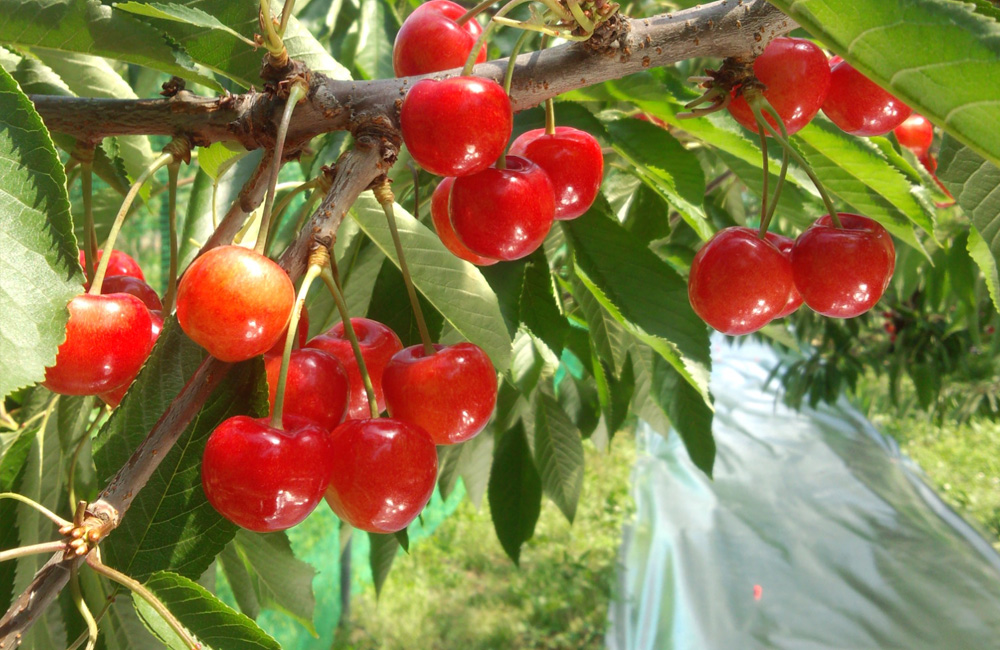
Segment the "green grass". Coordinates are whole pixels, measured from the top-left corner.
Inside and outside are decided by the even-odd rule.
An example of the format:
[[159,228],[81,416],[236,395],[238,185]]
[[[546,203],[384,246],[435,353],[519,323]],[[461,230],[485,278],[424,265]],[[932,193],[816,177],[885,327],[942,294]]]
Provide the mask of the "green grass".
[[352,599],[351,619],[333,647],[345,650],[383,649],[467,650],[506,648],[551,649],[602,648],[623,524],[633,511],[629,485],[630,470],[636,454],[632,435],[618,434],[607,452],[598,451],[590,442],[585,443],[587,472],[575,523],[571,526],[553,504],[545,500],[534,537],[522,548],[520,568],[514,566],[497,541],[486,501],[478,512],[467,498],[432,536],[411,547],[411,554],[397,557],[377,605],[371,585]]

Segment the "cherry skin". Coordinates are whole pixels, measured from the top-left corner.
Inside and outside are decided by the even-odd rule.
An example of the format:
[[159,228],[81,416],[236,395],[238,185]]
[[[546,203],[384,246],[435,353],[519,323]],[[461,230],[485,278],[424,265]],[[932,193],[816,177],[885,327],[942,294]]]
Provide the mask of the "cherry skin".
[[180,279],[177,296],[177,317],[184,332],[213,356],[223,361],[234,362],[246,360],[263,353],[273,346],[287,325],[295,297],[293,285],[287,274],[271,260],[251,250],[239,246],[231,245],[212,249],[195,260]]
[[878,302],[891,280],[895,262],[895,250],[891,236],[880,224],[869,218],[855,214],[837,213],[844,228],[835,228],[829,215],[823,216],[799,236],[792,250],[791,262],[795,284],[807,305],[815,311],[828,317],[847,318],[857,316],[869,310]]
[[460,343],[452,346],[435,345],[436,354],[426,355],[422,345],[411,346],[395,354],[386,367],[382,379],[387,407],[393,418],[418,426],[430,435],[435,444],[442,445],[459,443],[474,437],[485,427],[493,413],[497,396],[497,374],[487,354],[473,343]]
[[162,311],[162,304],[159,297],[154,289],[144,281],[132,276],[122,275],[114,275],[104,277],[101,287],[101,294],[124,293],[135,296],[141,300],[150,311]]
[[730,227],[717,232],[695,255],[690,272],[688,289],[689,299],[694,310],[708,325],[726,335],[742,335],[758,330],[775,318],[787,305],[793,281],[790,261],[771,243],[758,237],[753,229],[742,227]]
[[441,176],[462,176],[476,173],[487,168],[503,153],[512,131],[512,108],[508,97],[501,86],[494,81],[477,77],[453,77],[442,80],[425,79],[418,82],[410,89],[403,101],[400,111],[400,126],[404,142],[415,161],[428,172]]
[[[120,386],[108,392],[99,394],[99,397],[112,408],[116,408],[120,403],[126,393],[134,381],[139,371],[130,379]],[[150,310],[151,324],[151,336],[150,340],[151,352],[162,330],[163,324],[162,312],[158,310]]]
[[[299,348],[304,347],[308,338],[309,320],[308,312],[307,308],[303,305],[296,334],[296,338],[293,342],[293,348]],[[285,342],[287,335],[288,328],[287,325],[274,345],[264,354],[281,356],[283,354]]]
[[547,135],[544,129],[537,129],[526,132],[513,141],[509,153],[531,160],[547,173],[553,185],[556,203],[555,220],[568,220],[577,218],[586,212],[595,200],[603,179],[603,153],[600,145],[594,137],[588,133],[572,127],[558,126],[554,135]]
[[[382,376],[385,367],[394,354],[403,348],[400,339],[390,328],[379,322],[364,318],[352,318],[351,322],[356,334],[365,364],[374,389],[379,412],[385,409],[385,400],[382,385]],[[338,358],[346,369],[350,385],[350,394],[348,419],[358,419],[369,418],[371,414],[367,394],[352,347],[344,332],[343,322],[337,324],[326,333],[316,336],[307,343],[305,347],[323,350]]]
[[290,528],[305,519],[321,500],[332,475],[334,460],[329,431],[309,421],[293,416],[284,416],[285,430],[272,428],[266,418],[256,419],[245,416],[235,416],[224,421],[211,433],[204,451],[202,470],[202,485],[209,502],[226,519],[244,528],[259,532],[271,532]]
[[936,175],[937,163],[936,159],[933,154],[928,153],[918,158],[920,162],[931,175],[940,188],[945,194],[949,200],[943,203],[935,202],[936,207],[942,208],[951,206],[955,204],[954,198],[950,191],[945,186]]
[[[107,276],[118,275],[130,276],[144,281],[144,276],[142,271],[135,259],[123,252],[118,250],[113,250],[105,275]],[[79,250],[79,261],[81,266],[86,270],[85,261],[85,254],[83,250]],[[97,259],[94,263],[95,270],[103,255],[103,250],[97,251]]]
[[551,181],[542,168],[527,159],[516,156],[507,156],[505,169],[489,168],[475,175],[460,177],[454,181],[450,199],[451,222],[460,241],[475,254],[506,261],[520,259],[534,252],[543,242],[553,223],[555,212],[555,196]]
[[450,192],[455,178],[446,176],[438,185],[432,195],[431,204],[431,216],[436,231],[443,245],[456,256],[478,266],[487,266],[496,264],[498,260],[478,255],[469,250],[458,238],[451,223],[449,209]]
[[[791,259],[791,250],[794,245],[795,240],[789,237],[767,231],[766,237],[787,259]],[[778,319],[787,316],[793,313],[803,304],[803,300],[793,282],[789,295],[788,300],[785,306],[773,319]]]
[[126,294],[94,295],[80,294],[68,303],[69,317],[66,328],[66,339],[59,347],[54,366],[47,368],[43,385],[53,392],[70,395],[96,395],[110,391],[131,380],[145,361],[152,346],[150,338],[151,322],[149,311],[139,298]]
[[919,158],[927,155],[933,142],[934,132],[934,127],[924,116],[914,113],[893,130],[900,145],[909,149]]
[[[782,37],[774,39],[754,61],[753,66],[755,77],[767,87],[762,93],[781,118],[789,134],[793,134],[809,123],[823,105],[830,88],[831,71],[826,56],[820,48],[808,40]],[[746,128],[756,132],[757,126],[753,113],[745,97],[734,94],[728,108],[733,117]],[[765,114],[766,119],[776,129],[780,130],[771,116]]]
[[[393,67],[397,77],[426,74],[463,66],[483,28],[474,18],[459,26],[456,21],[467,12],[464,7],[448,0],[431,0],[418,6],[405,20],[396,36],[393,48]],[[475,63],[486,61],[486,47],[482,44]]]
[[911,114],[912,110],[907,106],[866,77],[847,62],[843,61],[832,67],[830,89],[823,106],[823,111],[826,116],[845,132],[860,136],[876,136],[886,134],[898,126]]
[[[297,416],[315,423],[330,431],[343,421],[347,411],[349,395],[349,381],[347,372],[342,363],[334,356],[322,350],[309,348],[292,350],[287,375],[283,408],[283,422],[289,416]],[[265,355],[265,368],[269,390],[269,404],[273,412],[282,358],[278,356]]]
[[430,436],[419,427],[391,418],[348,420],[330,434],[335,459],[333,475],[326,493],[327,502],[338,517],[355,527],[368,532],[392,533],[403,529],[418,516],[432,496],[437,476],[437,452]]

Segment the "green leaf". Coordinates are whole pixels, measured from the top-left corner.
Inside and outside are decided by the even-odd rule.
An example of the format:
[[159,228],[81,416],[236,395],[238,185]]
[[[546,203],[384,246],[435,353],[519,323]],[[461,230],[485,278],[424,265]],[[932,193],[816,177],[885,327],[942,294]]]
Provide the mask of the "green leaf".
[[537,395],[534,425],[534,455],[544,491],[560,509],[569,522],[573,522],[582,488],[584,472],[584,452],[581,434],[556,400],[541,390]]
[[[168,569],[192,578],[198,578],[235,534],[237,527],[220,516],[208,502],[201,488],[201,459],[206,441],[212,430],[226,418],[240,414],[264,415],[267,411],[266,390],[259,360],[236,365],[209,398],[198,414],[163,459],[145,487],[135,496],[128,515],[104,544],[105,559],[112,566],[140,580],[157,571]],[[171,317],[166,322],[150,358],[118,408],[102,429],[96,441],[94,458],[101,484],[106,484],[153,427],[205,358],[206,353],[183,334],[175,318]]]
[[252,619],[256,620],[260,613],[261,608],[254,585],[249,572],[244,562],[236,548],[235,538],[229,542],[217,558],[220,567],[232,592],[240,611]]
[[[280,650],[280,645],[262,630],[249,618],[231,609],[207,590],[189,578],[166,571],[160,571],[150,577],[144,584],[167,608],[178,621],[202,643],[202,647],[217,650]],[[140,616],[154,634],[172,648],[184,648],[176,634],[165,621],[144,599],[133,593],[132,600]]]
[[285,532],[262,534],[241,529],[235,534],[235,547],[247,567],[259,603],[265,607],[272,607],[287,614],[304,626],[313,636],[317,636],[313,620],[316,606],[316,602],[312,587],[315,570],[308,564],[296,558]]
[[449,453],[442,468],[438,485],[443,499],[447,499],[457,482],[457,478],[461,478],[468,498],[478,509],[486,491],[493,457],[495,424],[491,422],[480,434],[462,443],[448,447]]
[[[11,434],[13,439],[0,457],[0,492],[11,492],[16,491],[27,468],[27,459],[34,437],[35,429],[24,429]],[[0,501],[0,521],[9,522],[0,528],[0,550],[15,548],[19,545],[18,529],[16,522],[18,508],[24,506],[13,500],[5,499]],[[5,562],[0,564],[0,609],[7,610],[14,595],[13,591],[16,562]]]
[[[498,369],[505,372],[510,363],[512,342],[501,314],[497,297],[476,267],[456,257],[445,248],[436,234],[411,216],[397,204],[394,208],[395,217],[414,285],[457,331],[470,341],[483,348]],[[366,193],[355,202],[352,213],[363,231],[398,266],[395,250],[382,208],[370,194]]]
[[143,16],[174,21],[197,27],[213,30],[222,30],[240,39],[246,39],[249,45],[253,41],[224,24],[214,16],[192,6],[186,6],[174,3],[167,4],[159,3],[145,3],[130,1],[114,4],[116,9]]
[[368,533],[370,544],[369,559],[377,599],[380,594],[395,558],[398,553],[400,546],[399,541],[395,534],[386,534]]
[[360,16],[355,25],[358,41],[354,64],[358,71],[367,79],[385,79],[395,77],[392,59],[393,42],[395,34],[399,29],[399,23],[389,5],[382,0],[360,0]]
[[997,258],[991,252],[989,246],[976,229],[972,227],[970,231],[967,245],[969,254],[979,267],[985,279],[988,290],[994,305],[994,309],[1000,312],[1000,276],[998,272]]
[[560,311],[555,293],[556,289],[548,266],[543,256],[536,256],[525,265],[524,278],[519,301],[520,322],[539,338],[556,354],[561,354],[564,342],[569,330],[569,323]]
[[521,545],[532,537],[541,510],[542,485],[526,440],[523,425],[519,424],[502,434],[496,446],[488,487],[488,498],[495,530],[502,547],[515,564],[519,564]]
[[0,289],[0,400],[17,389],[44,379],[45,367],[54,365],[58,348],[65,338],[69,301],[82,291],[82,273],[78,261],[63,168],[47,131],[33,106],[7,72],[0,70],[0,167]]
[[[589,110],[583,104],[569,101],[561,101],[556,97],[554,108],[558,125],[563,126],[570,126],[585,131],[595,137],[602,146],[609,146],[611,140],[605,125]],[[515,138],[528,131],[545,127],[545,111],[543,107],[538,107],[515,114],[514,121],[513,137]]]
[[986,158],[1000,164],[1000,89],[1000,22],[975,12],[972,5],[963,2],[934,0],[909,0],[905,2],[887,2],[883,0],[771,0],[809,32],[871,79]]
[[632,337],[619,322],[608,312],[580,279],[574,275],[571,283],[573,296],[585,318],[592,342],[599,357],[610,366],[613,373],[617,377],[627,362],[628,352],[628,345]]
[[[367,317],[387,325],[398,335],[405,346],[421,344],[419,331],[406,289],[402,274],[391,262],[385,260],[376,280],[367,312]],[[418,298],[431,338],[437,340],[443,324],[443,318],[427,301],[424,297],[418,294]]]

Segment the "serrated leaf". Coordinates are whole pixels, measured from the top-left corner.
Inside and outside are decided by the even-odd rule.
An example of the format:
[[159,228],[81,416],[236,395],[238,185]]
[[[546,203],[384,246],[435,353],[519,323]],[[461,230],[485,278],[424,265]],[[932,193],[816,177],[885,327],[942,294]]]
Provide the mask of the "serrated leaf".
[[909,0],[905,2],[887,2],[883,0],[771,0],[780,8],[825,45],[848,61],[864,74],[936,124],[940,125],[978,153],[1000,164],[1000,96],[1000,23],[987,16],[976,13],[971,5],[961,2],[934,0]]
[[355,67],[367,79],[379,79],[392,78],[396,75],[393,68],[392,55],[394,35],[399,30],[399,23],[389,5],[382,0],[360,0],[360,16],[355,25],[358,31],[357,51],[354,60]]
[[[397,204],[394,213],[414,285],[457,331],[484,350],[498,369],[503,372],[509,367],[512,342],[501,314],[497,297],[477,268],[471,264],[456,257],[447,250],[435,233],[411,216]],[[398,266],[395,250],[382,208],[370,193],[366,193],[354,203],[352,213],[363,231]]]
[[390,571],[394,560],[399,551],[400,545],[398,538],[393,534],[386,534],[368,533],[370,543],[369,560],[376,592],[376,598],[378,598]]
[[534,454],[543,489],[548,496],[559,508],[569,522],[573,522],[583,483],[584,467],[584,452],[581,434],[556,400],[541,390],[537,395],[534,426]]
[[198,152],[198,165],[213,181],[218,179],[220,175],[226,172],[237,159],[249,153],[233,143],[221,142],[216,142],[207,147],[199,147]]
[[289,615],[303,625],[313,636],[317,636],[313,620],[316,604],[312,586],[315,570],[308,564],[296,558],[285,532],[262,534],[240,529],[234,539],[235,547],[250,571],[250,578],[255,588],[258,602],[267,607],[273,607]]
[[[280,650],[280,645],[262,630],[249,618],[230,608],[204,588],[189,578],[166,571],[160,571],[151,576],[144,585],[163,603],[174,617],[201,642],[203,648],[218,650]],[[155,635],[172,648],[186,648],[164,619],[140,596],[133,594],[132,600],[143,621]]]
[[201,28],[222,30],[240,39],[246,39],[249,45],[253,41],[224,24],[214,16],[196,7],[172,3],[168,4],[160,3],[145,3],[130,1],[114,4],[116,9],[143,16],[174,21]]
[[524,278],[519,301],[520,322],[545,343],[557,355],[561,354],[564,341],[568,333],[569,327],[568,321],[561,313],[556,301],[555,286],[548,266],[543,256],[535,256],[525,265]]
[[442,469],[438,485],[443,499],[447,499],[454,487],[458,478],[462,480],[467,496],[477,509],[481,506],[482,498],[486,491],[493,457],[495,423],[491,422],[481,433],[471,439],[448,448],[450,452]]
[[[268,410],[262,369],[258,361],[250,361],[233,367],[173,447],[163,451],[165,456],[145,487],[135,496],[128,515],[103,545],[106,563],[140,580],[157,571],[168,569],[192,578],[198,578],[235,534],[237,527],[220,516],[208,502],[201,488],[201,457],[209,434],[223,420],[237,414],[265,415]],[[119,406],[102,429],[95,442],[94,458],[101,484],[105,484],[129,458],[200,365],[207,354],[183,334],[174,316],[166,321],[151,356]]]
[[573,276],[571,283],[573,297],[579,306],[586,320],[592,342],[599,357],[609,364],[614,375],[618,375],[625,364],[628,356],[628,345],[632,337],[619,322],[607,311],[578,277]]
[[518,423],[515,427],[503,433],[496,445],[487,493],[494,526],[498,538],[507,555],[519,566],[520,546],[532,537],[540,513],[542,492],[541,482],[527,443],[523,425]]
[[[34,437],[34,429],[23,429],[11,434],[13,439],[0,457],[0,492],[15,492],[27,468],[27,459]],[[15,500],[5,499],[0,501],[0,521],[10,522],[0,528],[0,551],[18,547],[18,528],[16,521],[19,504]],[[0,609],[6,610],[12,601],[16,562],[0,562]]]
[[44,379],[46,367],[55,363],[57,349],[65,338],[69,301],[82,291],[82,272],[79,265],[63,169],[47,131],[30,102],[7,72],[0,70],[0,162],[0,322],[0,400],[17,389]]
[[1000,312],[1000,276],[996,259],[990,250],[989,246],[975,228],[971,228],[967,245],[969,254],[979,267],[985,279],[988,290],[994,305],[994,309]]
[[[399,336],[404,346],[418,345],[421,341],[416,319],[411,306],[402,274],[391,261],[385,260],[374,285],[367,311],[367,317],[387,325]],[[444,318],[427,301],[425,297],[418,294],[418,299],[431,339],[438,340]]]

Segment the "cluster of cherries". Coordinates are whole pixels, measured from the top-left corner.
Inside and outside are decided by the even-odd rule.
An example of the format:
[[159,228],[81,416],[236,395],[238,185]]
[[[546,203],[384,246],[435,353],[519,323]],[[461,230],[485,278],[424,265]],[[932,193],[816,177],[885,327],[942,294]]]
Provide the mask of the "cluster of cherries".
[[[480,266],[523,258],[539,248],[555,220],[569,220],[583,215],[595,199],[603,178],[603,155],[599,143],[589,133],[570,127],[531,130],[516,139],[505,156],[513,125],[513,111],[509,97],[497,82],[469,75],[440,79],[423,79],[412,86],[401,105],[400,122],[403,140],[415,161],[428,172],[444,177],[433,194],[431,208],[433,223],[444,245],[457,256]],[[418,7],[404,22],[394,43],[393,60],[397,76],[434,73],[463,65],[471,53],[483,28],[460,6],[448,0],[433,0]],[[475,60],[486,59],[482,49]]]

